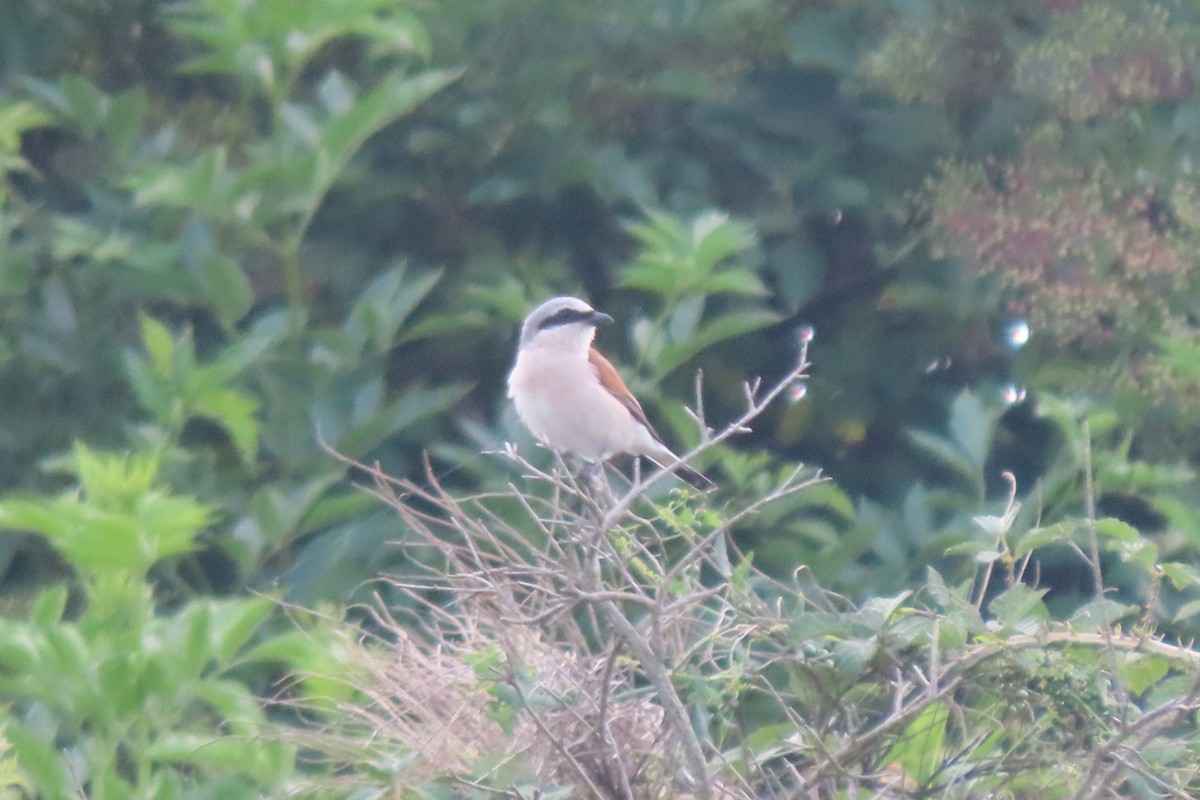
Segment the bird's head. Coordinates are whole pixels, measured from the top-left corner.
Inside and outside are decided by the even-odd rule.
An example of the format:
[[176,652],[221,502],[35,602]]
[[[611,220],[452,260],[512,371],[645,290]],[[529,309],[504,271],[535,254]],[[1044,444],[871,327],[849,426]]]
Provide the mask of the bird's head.
[[520,345],[522,349],[534,346],[586,351],[595,336],[596,327],[613,321],[609,315],[595,310],[582,299],[563,295],[546,301],[529,314],[522,327]]

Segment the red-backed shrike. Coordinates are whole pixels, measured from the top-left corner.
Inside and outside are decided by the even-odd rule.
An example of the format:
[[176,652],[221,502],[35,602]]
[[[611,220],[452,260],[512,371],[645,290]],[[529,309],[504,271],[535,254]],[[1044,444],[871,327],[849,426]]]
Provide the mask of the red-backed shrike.
[[[633,397],[613,365],[591,346],[598,325],[612,323],[612,318],[575,297],[558,297],[541,304],[524,321],[514,367],[508,378],[508,392],[524,425],[545,445],[574,455],[588,462],[600,462],[618,454],[645,456],[662,467],[678,462],[678,458],[663,442],[649,422],[639,402]],[[707,477],[684,464],[675,468],[676,475],[697,488],[707,490],[715,487]]]

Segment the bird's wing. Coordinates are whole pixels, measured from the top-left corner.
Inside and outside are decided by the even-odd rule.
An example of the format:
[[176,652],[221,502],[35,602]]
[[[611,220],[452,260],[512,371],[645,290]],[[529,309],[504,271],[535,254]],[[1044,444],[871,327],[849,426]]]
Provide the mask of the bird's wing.
[[[660,453],[646,453],[647,457],[664,467],[678,460],[677,456],[665,445],[647,418],[640,404],[628,389],[620,375],[610,362],[595,349],[589,349],[588,361],[595,369],[601,385],[630,412],[633,417],[646,429],[661,448]],[[715,484],[707,477],[686,464],[679,464],[675,470],[676,475],[701,491],[708,491],[715,488]]]
[[589,350],[588,360],[595,370],[602,386],[616,399],[622,404],[639,423],[645,427],[655,440],[662,441],[648,419],[642,407],[636,398],[631,393],[616,369],[607,359],[593,348]]

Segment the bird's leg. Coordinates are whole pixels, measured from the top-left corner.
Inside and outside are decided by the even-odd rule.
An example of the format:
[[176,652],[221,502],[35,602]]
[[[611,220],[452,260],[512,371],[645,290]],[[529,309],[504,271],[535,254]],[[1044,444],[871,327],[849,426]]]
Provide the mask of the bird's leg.
[[552,451],[555,457],[555,474],[559,479],[569,483],[575,483],[576,479],[582,476],[582,470],[586,468],[589,462],[584,462],[570,452],[556,449]]
[[609,485],[603,462],[589,462],[580,470],[579,477],[587,488],[594,499],[604,505],[615,501],[615,497]]
[[568,475],[576,474],[578,465],[578,460],[572,453],[564,451],[555,450],[561,459],[563,467],[565,468]]
[[588,490],[599,495],[612,495],[608,485],[602,462],[584,461],[572,453],[564,451],[555,451],[560,461],[561,467],[565,469],[568,476],[574,475]]
[[578,475],[588,487],[595,491],[605,490],[608,488],[604,473],[602,464],[599,462],[587,462],[579,471]]

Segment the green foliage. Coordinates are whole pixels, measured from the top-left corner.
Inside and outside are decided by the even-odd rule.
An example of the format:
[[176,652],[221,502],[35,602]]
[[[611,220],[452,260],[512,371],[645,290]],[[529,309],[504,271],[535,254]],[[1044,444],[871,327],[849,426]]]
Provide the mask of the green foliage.
[[165,495],[152,486],[158,472],[157,458],[150,456],[98,456],[79,444],[75,452],[75,467],[80,483],[78,490],[53,499],[9,499],[0,504],[0,524],[10,530],[30,530],[45,536],[71,563],[78,565],[94,580],[103,581],[112,576],[129,576],[141,582],[154,562],[192,550],[195,538],[208,522],[212,512],[192,499]]
[[191,498],[175,496],[160,488],[157,456],[100,454],[77,446],[74,467],[80,485],[57,498],[7,499],[0,503],[0,528],[41,533],[79,573],[81,595],[74,598],[66,585],[45,588],[31,602],[25,619],[0,625],[0,695],[11,708],[6,733],[11,760],[45,798],[175,798],[220,779],[225,791],[243,795],[281,785],[294,770],[294,746],[266,738],[267,713],[247,681],[247,667],[263,660],[265,649],[247,650],[277,607],[264,597],[194,600],[159,614],[147,576],[152,567],[194,549],[197,537],[212,517],[212,510]]
[[[232,562],[207,563],[197,583],[197,562],[182,570],[196,586],[255,583],[263,564],[317,530],[328,530],[358,514],[364,503],[336,485],[344,470],[327,455],[325,444],[358,458],[452,406],[469,385],[428,379],[392,364],[390,350],[480,324],[479,315],[448,324],[457,314],[417,314],[417,306],[437,287],[440,270],[409,268],[394,258],[387,268],[368,272],[355,264],[353,278],[309,276],[312,221],[368,139],[456,79],[456,69],[420,69],[429,39],[413,14],[390,3],[363,2],[330,13],[314,3],[299,15],[292,4],[238,4],[213,1],[177,5],[154,20],[153,36],[176,36],[183,59],[171,69],[222,84],[164,86],[152,82],[112,90],[83,72],[27,78],[27,99],[5,104],[3,150],[15,195],[0,211],[6,241],[4,314],[6,384],[25,388],[14,396],[14,411],[41,421],[12,431],[13,449],[27,458],[66,446],[72,434],[101,441],[128,441],[159,453],[167,478],[223,508],[214,542]],[[46,130],[70,137],[86,150],[90,168],[56,176],[48,154],[22,155],[21,140]],[[358,72],[327,60],[333,49],[361,42],[368,48]],[[330,288],[328,304],[309,303],[316,281]],[[6,483],[34,483],[15,463]],[[31,316],[24,308],[41,302],[51,314]],[[229,89],[240,98],[222,105],[217,96]],[[287,313],[274,309],[281,290]],[[80,207],[71,193],[92,198]],[[260,120],[256,103],[270,112]]]
[[758,297],[767,293],[759,278],[746,266],[725,263],[755,246],[754,234],[746,225],[729,219],[726,215],[711,211],[700,215],[688,227],[666,214],[651,212],[646,222],[629,224],[629,230],[642,247],[636,259],[621,272],[620,285],[657,296],[666,310],[659,319],[634,331],[639,360],[653,366],[654,379],[662,379],[708,346],[758,330],[778,321],[778,316],[759,308],[731,311],[705,322],[705,304],[726,295],[737,297]]
[[[49,122],[49,117],[33,104],[25,101],[13,101],[0,106],[0,171],[7,173],[30,170],[30,166],[20,153],[21,136],[25,131],[45,125]],[[5,201],[6,186],[0,182],[0,205]]]
[[985,469],[996,423],[1001,409],[996,408],[985,410],[979,397],[965,390],[955,399],[947,425],[947,434],[945,438],[924,431],[912,430],[907,432],[910,442],[925,455],[937,462],[976,491],[981,500],[986,494]]
[[200,7],[181,7],[171,23],[174,29],[203,44],[208,52],[189,61],[183,68],[189,72],[234,74],[241,78],[246,86],[258,84],[278,102],[283,103],[291,96],[306,64],[323,46],[336,39],[351,35],[363,37],[389,53],[429,55],[428,37],[422,25],[411,12],[385,0],[356,0],[334,9],[324,4],[308,2],[299,4],[266,0],[247,7],[228,0],[214,0]]
[[162,324],[149,317],[142,319],[142,334],[147,358],[130,355],[126,364],[131,384],[142,405],[166,431],[178,437],[187,421],[196,417],[207,417],[216,421],[226,430],[243,460],[252,463],[258,451],[258,425],[255,417],[256,405],[253,399],[225,385],[265,349],[269,342],[260,340],[252,350],[243,345],[233,352],[225,352],[214,365],[196,365],[193,342],[186,334],[176,341]]
[[0,730],[0,785],[3,792],[3,796],[15,795],[18,791],[27,794],[32,793],[34,788],[29,779],[22,771],[12,751],[12,747],[6,735]]
[[[5,323],[0,355],[6,407],[4,487],[25,489],[0,501],[6,566],[37,558],[61,581],[69,568],[78,584],[24,588],[37,596],[9,608],[0,643],[16,786],[27,779],[41,797],[156,798],[253,795],[276,792],[293,778],[295,746],[269,735],[267,707],[258,695],[284,670],[334,671],[318,625],[280,634],[277,603],[261,597],[207,595],[271,581],[310,537],[356,520],[369,500],[340,484],[345,470],[324,448],[363,458],[400,432],[414,430],[456,402],[469,386],[397,370],[389,353],[403,341],[412,346],[473,324],[417,308],[439,284],[442,273],[386,257],[387,268],[365,270],[361,259],[314,278],[312,223],[367,141],[457,78],[457,69],[424,69],[429,39],[413,14],[390,3],[343,4],[334,15],[321,4],[244,4],[199,0],[170,7],[116,3],[106,10],[152,40],[163,70],[153,80],[116,79],[109,53],[43,74],[5,75],[0,103],[0,277],[0,315]],[[133,448],[110,456],[78,443],[71,464],[79,486],[58,495],[62,479],[40,477],[33,464],[62,450],[75,438]],[[318,579],[340,565],[312,562],[292,579],[309,579],[312,597],[347,593]],[[63,35],[87,36],[76,24],[94,11],[60,8]],[[298,684],[302,692],[343,697],[332,682]],[[331,55],[361,43],[367,48],[357,65]],[[352,589],[376,568],[363,565],[347,582]],[[416,450],[399,447],[396,458],[415,458]],[[47,559],[41,540],[63,559]],[[375,544],[390,534],[372,529]]]

